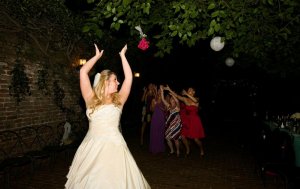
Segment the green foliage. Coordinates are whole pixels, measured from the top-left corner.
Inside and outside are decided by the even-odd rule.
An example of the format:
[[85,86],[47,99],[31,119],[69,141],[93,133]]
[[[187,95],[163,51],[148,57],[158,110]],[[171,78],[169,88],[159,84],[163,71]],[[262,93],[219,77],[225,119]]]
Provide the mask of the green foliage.
[[9,87],[9,91],[10,95],[14,97],[16,101],[17,105],[18,104],[28,95],[31,95],[29,83],[29,78],[28,78],[26,73],[25,72],[25,67],[24,65],[19,58],[18,58],[11,73],[12,77],[11,83]]
[[[161,57],[171,53],[174,47],[184,45],[191,47],[203,40],[209,40],[215,36],[220,36],[224,39],[226,44],[224,50],[228,51],[234,57],[246,56],[265,64],[264,68],[278,67],[282,64],[289,68],[295,68],[300,58],[299,51],[300,16],[299,12],[300,8],[299,1],[291,0],[247,0],[243,1],[237,0],[226,1],[222,0],[180,0],[176,1],[152,0],[135,1],[131,0],[85,0],[93,7],[86,12],[80,12],[75,16],[65,5],[67,1],[72,5],[80,0],[55,0],[51,1],[41,0],[2,0],[1,2],[11,12],[13,17],[20,22],[22,30],[34,37],[37,32],[49,43],[44,43],[44,39],[37,45],[47,53],[51,47],[57,49],[65,48],[68,55],[76,48],[76,43],[82,36],[78,35],[78,29],[82,30],[85,35],[91,42],[100,43],[103,47],[111,49],[120,49],[125,41],[137,45],[140,38],[135,26],[140,25],[150,42],[150,49],[156,56]],[[33,41],[38,41],[37,37]]]
[[182,0],[176,1],[154,0],[137,1],[123,0],[106,1],[100,0],[88,0],[88,2],[93,2],[95,6],[94,9],[88,12],[88,16],[83,31],[102,40],[106,37],[103,33],[108,32],[112,35],[117,31],[123,32],[125,27],[129,31],[129,35],[134,39],[138,38],[138,31],[135,30],[135,26],[140,25],[150,40],[151,44],[156,46],[157,56],[163,56],[167,53],[171,53],[172,48],[178,44],[193,46],[200,40],[209,40],[215,36],[221,36],[225,39],[227,48],[230,48],[233,56],[236,57],[246,54],[263,60],[275,54],[280,55],[276,58],[286,61],[288,57],[293,60],[299,48],[296,44],[299,42],[299,28],[300,18],[299,11],[300,7],[298,1],[288,0],[280,0],[276,1],[272,0],[255,1],[249,0],[244,1],[236,0],[229,1],[201,0]]

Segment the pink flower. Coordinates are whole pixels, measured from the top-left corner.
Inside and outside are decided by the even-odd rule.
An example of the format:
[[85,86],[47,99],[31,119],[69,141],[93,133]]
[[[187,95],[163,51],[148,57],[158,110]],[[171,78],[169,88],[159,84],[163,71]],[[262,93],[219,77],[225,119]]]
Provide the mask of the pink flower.
[[143,37],[140,41],[138,45],[138,48],[142,50],[144,50],[148,49],[149,45],[150,42],[145,39],[147,38]]

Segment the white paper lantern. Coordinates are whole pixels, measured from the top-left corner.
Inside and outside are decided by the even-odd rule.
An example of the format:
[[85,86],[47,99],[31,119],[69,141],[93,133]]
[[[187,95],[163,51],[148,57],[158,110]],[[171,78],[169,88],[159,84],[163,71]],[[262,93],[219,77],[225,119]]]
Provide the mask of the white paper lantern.
[[234,65],[235,61],[233,58],[229,57],[227,59],[226,57],[225,64],[229,67],[230,67]]
[[215,37],[210,41],[210,45],[211,47],[214,51],[218,51],[222,50],[225,44],[224,42],[221,42],[221,37],[217,36]]

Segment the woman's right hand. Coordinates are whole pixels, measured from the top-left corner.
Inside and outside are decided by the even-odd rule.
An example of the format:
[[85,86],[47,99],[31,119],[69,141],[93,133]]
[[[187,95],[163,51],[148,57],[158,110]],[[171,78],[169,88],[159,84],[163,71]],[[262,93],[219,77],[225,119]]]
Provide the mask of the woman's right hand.
[[95,48],[95,52],[96,50],[95,55],[96,56],[99,58],[103,55],[104,50],[101,50],[101,52],[96,44],[94,44]]
[[164,86],[162,85],[160,85],[160,90],[163,91],[164,90]]

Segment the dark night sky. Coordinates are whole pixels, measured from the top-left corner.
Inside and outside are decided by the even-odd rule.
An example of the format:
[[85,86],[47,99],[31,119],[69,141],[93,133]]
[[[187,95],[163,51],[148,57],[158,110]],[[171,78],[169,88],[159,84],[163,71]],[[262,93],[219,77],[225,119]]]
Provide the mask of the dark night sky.
[[214,67],[215,67],[213,58],[209,51],[209,43],[201,46],[199,45],[192,48],[182,47],[174,48],[170,54],[166,54],[164,58],[153,58],[148,62],[144,62],[145,66],[142,67],[142,71],[147,80],[152,81],[158,83],[176,83],[179,85],[192,84],[196,83],[201,82],[208,79],[213,75]]
[[[225,65],[227,45],[220,51],[216,52],[211,49],[208,42],[203,42],[191,48],[175,48],[170,55],[168,55],[162,59],[158,59],[154,58],[149,61],[140,63],[141,76],[140,80],[145,83],[152,82],[159,84],[168,84],[172,87],[178,90],[191,86],[195,87],[199,96],[200,96],[203,104],[207,106],[212,106],[211,102],[217,98],[219,103],[223,106],[227,106],[227,112],[245,109],[251,110],[253,108],[251,102],[251,93],[256,93],[257,107],[264,111],[271,109],[275,111],[281,111],[292,112],[299,109],[299,101],[297,97],[300,95],[295,88],[296,81],[292,81],[282,78],[272,78],[263,70],[255,65],[248,64],[237,59],[235,63],[231,68]],[[235,82],[237,82],[235,88],[229,87],[225,87]],[[251,87],[252,84],[257,86],[256,92]]]

